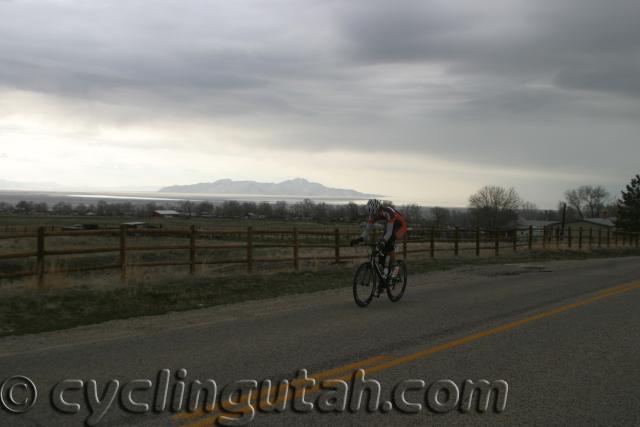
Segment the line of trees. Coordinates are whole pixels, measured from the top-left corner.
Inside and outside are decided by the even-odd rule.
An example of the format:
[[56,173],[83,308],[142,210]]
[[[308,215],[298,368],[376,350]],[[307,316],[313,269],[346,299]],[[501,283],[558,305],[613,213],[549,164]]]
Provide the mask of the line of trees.
[[[565,191],[565,200],[559,202],[557,210],[539,210],[535,204],[523,200],[515,189],[496,186],[485,186],[470,196],[467,209],[449,209],[442,207],[425,208],[415,204],[404,205],[398,207],[410,224],[441,227],[446,226],[496,228],[514,227],[518,219],[560,221],[566,204],[565,218],[568,222],[584,218],[608,216],[618,216],[617,226],[632,231],[640,231],[640,175],[636,175],[622,192],[620,200],[614,201],[603,186],[585,185]],[[141,203],[100,201],[96,204],[72,204],[65,202],[59,202],[50,207],[44,202],[21,201],[15,205],[0,201],[0,213],[78,215],[149,217],[157,210],[174,209],[186,216],[233,218],[259,218],[285,220],[302,220],[322,222],[360,222],[366,217],[365,206],[353,203],[335,205],[306,199],[296,203],[278,201],[274,203],[256,202],[225,201],[221,203],[183,201],[179,203]]]
[[[468,208],[472,225],[490,228],[499,228],[508,226],[515,223],[519,219],[557,221],[564,219],[568,222],[588,218],[612,218],[616,220],[616,226],[627,231],[640,231],[640,175],[636,175],[621,193],[621,198],[616,201],[602,185],[583,185],[573,189],[566,190],[564,194],[565,199],[559,202],[557,211],[546,211],[540,210],[532,203],[523,201],[515,189],[495,186],[485,186],[470,196]],[[433,213],[437,223],[442,217],[442,213]]]
[[262,202],[243,202],[231,200],[216,204],[207,201],[199,202],[186,201],[178,203],[147,203],[113,202],[100,201],[96,204],[71,204],[67,202],[59,202],[51,206],[44,202],[21,201],[15,205],[0,201],[0,213],[27,214],[43,214],[93,216],[114,216],[151,217],[156,210],[176,210],[187,217],[195,216],[206,217],[241,218],[301,219],[319,221],[354,221],[361,220],[366,215],[364,206],[353,203],[334,205],[306,199],[298,203],[288,203],[284,201],[278,201],[274,203]]
[[[37,203],[22,201],[15,205],[0,202],[0,213],[9,213],[25,215],[36,214],[52,214],[64,216],[84,216],[129,217],[146,218],[151,217],[156,210],[175,210],[187,217],[248,218],[284,220],[300,220],[322,222],[362,222],[367,216],[365,205],[350,203],[337,205],[313,201],[308,199],[295,203],[288,203],[284,201],[278,201],[274,203],[262,202],[244,202],[231,200],[220,203],[183,201],[178,203],[154,203],[108,202],[100,201],[96,204],[71,204],[67,202],[60,202],[50,206],[42,202]],[[450,209],[442,207],[427,208],[414,204],[397,206],[410,224],[414,225],[443,227],[448,226],[471,227],[474,223],[473,218],[469,211],[462,209]]]

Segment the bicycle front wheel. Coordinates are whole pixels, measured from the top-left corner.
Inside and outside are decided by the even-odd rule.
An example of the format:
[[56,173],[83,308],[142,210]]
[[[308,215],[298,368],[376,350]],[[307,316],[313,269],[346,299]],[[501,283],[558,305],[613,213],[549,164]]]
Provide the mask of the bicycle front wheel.
[[399,260],[397,263],[399,267],[399,271],[396,277],[391,279],[386,289],[389,299],[393,302],[397,302],[404,294],[407,282],[407,270],[406,265],[403,261]]
[[372,300],[376,286],[376,276],[370,264],[371,263],[363,263],[358,268],[354,277],[353,290],[354,299],[357,305],[361,307],[366,307]]

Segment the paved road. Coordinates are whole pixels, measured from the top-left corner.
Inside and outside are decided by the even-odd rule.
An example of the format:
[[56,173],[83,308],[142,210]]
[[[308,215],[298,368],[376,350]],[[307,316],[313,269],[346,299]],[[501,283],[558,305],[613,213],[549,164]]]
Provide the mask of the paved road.
[[[307,369],[311,377],[334,379],[348,378],[357,367],[364,367],[366,379],[374,379],[381,384],[381,403],[391,399],[394,385],[408,379],[424,380],[424,388],[406,392],[407,403],[422,403],[418,414],[404,414],[401,410],[347,413],[296,412],[290,409],[279,414],[257,413],[251,425],[482,425],[640,425],[640,257],[460,268],[449,272],[411,276],[406,296],[397,304],[381,298],[362,310],[353,303],[349,289],[344,289],[133,320],[118,321],[66,331],[0,340],[0,381],[16,373],[32,378],[40,392],[34,407],[26,414],[12,415],[0,409],[0,426],[82,426],[89,414],[86,394],[79,390],[66,390],[65,400],[82,404],[79,413],[70,415],[51,410],[51,388],[64,379],[97,380],[99,401],[110,379],[119,378],[121,385],[136,379],[150,379],[154,388],[133,393],[135,401],[153,403],[159,370],[169,369],[174,379],[181,367],[187,370],[185,381],[215,379],[219,390],[237,380],[271,378],[275,382],[296,376],[299,369]],[[504,380],[508,385],[505,409],[496,413],[493,399],[487,412],[463,411],[455,390],[438,392],[439,403],[428,403],[428,396],[439,388],[454,385],[462,397],[466,380]],[[212,425],[218,415],[197,413],[189,417],[177,417],[168,412],[133,415],[119,407],[117,399],[97,425],[174,426]],[[310,390],[304,398],[317,404],[319,396],[328,397],[327,390]],[[335,399],[326,401],[328,406],[342,403],[339,385],[332,384]],[[179,393],[172,378],[168,395]],[[15,400],[24,398],[24,390],[16,387]]]

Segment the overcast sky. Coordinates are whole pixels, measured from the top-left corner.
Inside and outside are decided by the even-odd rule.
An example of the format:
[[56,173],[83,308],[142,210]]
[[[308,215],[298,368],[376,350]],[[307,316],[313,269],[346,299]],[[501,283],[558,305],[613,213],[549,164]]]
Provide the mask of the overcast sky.
[[614,194],[640,171],[640,5],[637,0],[423,0],[419,1],[337,0],[132,1],[0,0],[0,180],[58,183],[67,187],[116,188],[183,184],[227,178],[275,181],[301,176],[328,185],[390,195],[395,200],[464,207],[470,194],[485,184],[514,186],[523,198],[544,207],[555,207],[565,189],[584,184],[602,184]]

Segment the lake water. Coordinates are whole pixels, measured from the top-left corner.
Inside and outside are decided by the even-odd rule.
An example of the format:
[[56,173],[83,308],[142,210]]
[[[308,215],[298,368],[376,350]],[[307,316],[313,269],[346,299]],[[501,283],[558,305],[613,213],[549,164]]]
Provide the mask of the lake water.
[[112,200],[156,202],[176,202],[185,201],[200,202],[204,201],[217,202],[221,202],[227,200],[233,200],[243,202],[260,202],[264,201],[269,202],[284,201],[288,203],[296,203],[308,199],[318,202],[323,202],[333,204],[345,204],[351,202],[363,202],[364,199],[342,199],[313,196],[270,195],[234,194],[191,194],[169,193],[148,193],[142,194],[138,193],[132,194],[67,194],[66,197],[93,200],[91,201],[106,200]]
[[[330,204],[345,204],[351,202],[359,204],[365,203],[367,199],[345,199],[325,197],[311,197],[284,195],[222,194],[195,194],[144,192],[105,192],[101,193],[93,192],[28,191],[14,190],[0,190],[0,201],[15,204],[22,200],[37,202],[45,202],[50,205],[60,202],[64,202],[76,205],[81,203],[94,204],[101,200],[109,202],[126,201],[134,203],[143,203],[156,202],[160,204],[178,203],[182,201],[190,201],[195,202],[208,201],[212,203],[220,203],[226,200],[245,201],[258,203],[264,201],[269,202],[284,201],[290,204],[298,203],[307,198],[317,203],[324,202]],[[397,199],[389,196],[383,199],[389,199],[399,206],[416,202]]]

